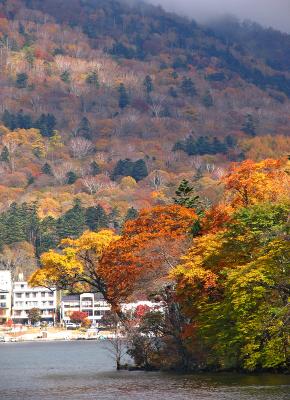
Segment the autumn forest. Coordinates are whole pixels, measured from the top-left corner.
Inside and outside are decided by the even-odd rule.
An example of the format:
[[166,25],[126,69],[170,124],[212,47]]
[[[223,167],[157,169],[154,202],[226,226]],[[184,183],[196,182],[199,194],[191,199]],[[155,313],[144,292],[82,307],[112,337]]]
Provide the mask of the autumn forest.
[[[219,24],[208,27],[139,1],[95,0],[0,0],[0,269],[11,269],[15,276],[21,271],[33,286],[55,287],[73,293],[100,292],[111,305],[117,317],[131,334],[129,351],[137,366],[144,369],[202,370],[289,371],[289,210],[290,92],[289,35],[254,24],[229,21],[227,31]],[[143,310],[133,335],[129,318],[121,312],[119,303],[137,298],[158,300],[164,304],[164,312]]]

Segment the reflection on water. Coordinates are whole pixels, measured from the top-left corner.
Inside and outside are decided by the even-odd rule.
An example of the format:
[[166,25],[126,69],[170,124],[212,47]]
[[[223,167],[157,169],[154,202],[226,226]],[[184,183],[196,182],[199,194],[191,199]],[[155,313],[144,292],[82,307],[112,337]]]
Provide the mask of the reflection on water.
[[90,342],[56,342],[52,343],[13,343],[0,345],[0,400],[87,400],[91,399],[114,400],[225,400],[289,400],[290,385],[289,376],[269,374],[255,375],[219,374],[181,375],[175,374],[115,371],[113,361],[102,343]]

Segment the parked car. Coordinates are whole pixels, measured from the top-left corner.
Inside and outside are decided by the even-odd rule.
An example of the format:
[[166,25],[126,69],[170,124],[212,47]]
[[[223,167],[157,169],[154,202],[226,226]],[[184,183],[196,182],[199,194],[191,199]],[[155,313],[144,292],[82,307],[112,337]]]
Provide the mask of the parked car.
[[82,325],[80,324],[69,322],[67,322],[65,325],[66,329],[77,329]]

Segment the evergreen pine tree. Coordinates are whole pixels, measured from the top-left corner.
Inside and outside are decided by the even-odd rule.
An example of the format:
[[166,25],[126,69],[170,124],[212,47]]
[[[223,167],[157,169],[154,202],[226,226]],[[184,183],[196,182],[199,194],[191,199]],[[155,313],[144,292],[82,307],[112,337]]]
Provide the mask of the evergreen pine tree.
[[200,198],[198,195],[194,195],[194,187],[190,186],[188,181],[184,179],[185,180],[182,180],[178,188],[175,193],[176,197],[173,199],[175,204],[177,204],[187,208],[191,208],[195,210],[197,214],[201,214],[204,210],[204,208],[201,201],[200,202]]
[[28,83],[28,75],[25,73],[18,73],[16,77],[16,87],[20,89],[26,88]]
[[105,211],[101,205],[97,205],[96,207],[90,207],[86,209],[85,218],[86,216],[86,225],[93,231],[97,231],[101,229],[108,228],[109,226],[109,220],[107,215]]
[[49,216],[40,221],[39,226],[39,230],[38,237],[36,243],[36,254],[38,257],[44,252],[49,251],[47,250],[52,249],[56,248],[59,242],[59,237],[57,231],[57,222],[53,217]]
[[85,211],[81,205],[80,199],[75,199],[74,206],[58,219],[57,224],[57,231],[60,238],[68,238],[66,237],[74,238],[78,237],[84,232],[86,225],[85,215]]
[[101,170],[97,162],[95,161],[93,161],[90,165],[90,171],[93,176],[95,176],[101,173]]
[[111,211],[108,216],[109,223],[117,230],[119,230],[121,225],[120,220],[120,212],[118,208],[117,207],[113,207]]
[[53,114],[42,114],[36,122],[35,121],[34,127],[40,130],[41,135],[45,137],[50,137],[54,136],[54,131],[56,124],[56,119]]
[[212,144],[212,154],[216,154],[220,153],[225,154],[227,151],[227,147],[225,143],[226,142],[222,142],[216,137],[214,137]]
[[237,144],[237,139],[234,137],[230,135],[227,135],[225,139],[225,145],[226,143],[227,147],[232,148]]
[[137,218],[138,218],[139,212],[138,214],[138,210],[133,207],[130,207],[127,211],[127,212],[124,219],[125,222],[129,220],[133,220]]
[[1,153],[0,158],[1,161],[6,162],[8,163],[10,159],[10,157],[8,149],[6,146],[4,146]]
[[126,89],[123,83],[122,82],[119,86],[118,90],[119,94],[119,107],[122,109],[126,108],[129,104],[130,103],[128,94]]
[[209,90],[207,90],[202,100],[202,101],[204,105],[204,106],[208,108],[213,106],[214,104],[213,98]]
[[126,160],[119,160],[114,168],[112,175],[112,179],[116,179],[120,176],[133,176],[132,174],[133,172],[134,162],[129,159],[124,159]]
[[15,130],[17,127],[17,122],[14,114],[11,113],[7,110],[5,110],[3,114],[2,119],[4,125],[11,130]]
[[181,84],[181,89],[183,93],[187,96],[192,97],[194,97],[197,93],[195,86],[191,78],[184,77]]
[[169,89],[168,93],[171,97],[176,98],[178,97],[178,94],[175,88],[171,86]]
[[146,164],[144,160],[140,159],[141,160],[137,160],[134,164],[131,176],[137,181],[135,182],[137,182],[143,179],[148,176],[148,172]]
[[255,135],[256,137],[256,128],[254,120],[252,115],[251,114],[247,114],[245,121],[242,127],[242,131],[243,131],[247,134],[254,137]]
[[192,155],[196,155],[197,153],[197,149],[196,142],[191,134],[186,139],[184,148],[186,153],[191,156]]
[[68,185],[71,185],[75,183],[78,178],[78,177],[75,173],[74,171],[69,171],[66,175],[66,180]]
[[154,89],[152,78],[151,79],[150,75],[147,75],[144,80],[143,84],[145,88],[147,94],[149,95]]
[[28,178],[27,179],[27,186],[29,186],[33,184],[35,180],[36,179],[32,176],[34,175],[29,174]]
[[53,175],[52,170],[50,164],[46,163],[42,166],[41,170],[42,172],[43,173],[47,175],[51,175],[51,176]]
[[93,71],[89,73],[86,78],[86,83],[89,85],[93,86],[98,89],[100,85],[99,86],[99,81],[97,72],[95,71]]
[[80,122],[79,126],[77,130],[77,134],[82,136],[86,138],[87,139],[91,139],[91,126],[90,122],[87,117],[83,117]]
[[19,207],[16,203],[12,203],[8,210],[2,217],[2,222],[4,226],[4,233],[3,238],[5,244],[12,244],[12,243],[25,241],[27,238],[25,227],[25,216],[22,211],[20,205]]
[[61,73],[60,77],[63,82],[68,83],[69,83],[71,78],[70,77],[70,72],[67,70],[65,70],[65,71]]
[[36,203],[35,202],[33,203],[29,203],[31,204],[24,203],[20,206],[20,210],[21,218],[23,219],[24,223],[24,228],[26,237],[26,241],[30,242],[31,243],[35,246],[36,241],[38,236],[39,226],[40,221],[38,215],[38,208]]
[[30,129],[33,125],[31,116],[29,114],[25,114],[24,115],[23,110],[19,110],[18,114],[17,112],[16,120],[17,128],[26,129]]

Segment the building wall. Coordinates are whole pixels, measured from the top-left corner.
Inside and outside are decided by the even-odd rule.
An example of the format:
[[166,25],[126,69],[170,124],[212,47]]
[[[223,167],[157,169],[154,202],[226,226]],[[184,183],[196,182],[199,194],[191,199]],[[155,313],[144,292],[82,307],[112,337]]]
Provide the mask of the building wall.
[[76,296],[64,296],[61,302],[61,317],[63,322],[70,322],[70,315],[75,311],[79,311],[88,313],[88,319],[94,324],[98,324],[106,312],[110,311],[111,307],[107,302],[101,299],[96,299],[95,294],[91,293],[83,293],[76,298]]
[[28,317],[27,312],[33,308],[37,308],[41,310],[42,314],[41,321],[53,321],[55,317],[57,306],[57,300],[56,291],[53,289],[49,289],[42,287],[37,287],[33,288],[29,287],[28,282],[22,281],[24,282],[15,282],[13,286],[13,300],[12,317],[15,322],[28,322]]
[[8,321],[6,320],[9,320],[11,316],[11,292],[9,291],[4,291],[0,290],[0,323],[4,323]]
[[11,272],[7,270],[1,270],[0,273],[0,323],[4,323],[11,318],[11,305],[12,287],[12,283]]

